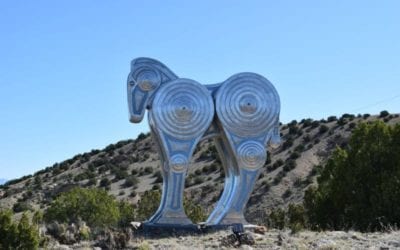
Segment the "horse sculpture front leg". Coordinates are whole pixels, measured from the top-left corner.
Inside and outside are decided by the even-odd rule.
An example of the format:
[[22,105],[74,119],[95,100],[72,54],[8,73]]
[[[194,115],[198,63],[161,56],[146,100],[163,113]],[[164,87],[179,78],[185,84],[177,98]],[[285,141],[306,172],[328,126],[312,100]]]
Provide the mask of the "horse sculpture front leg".
[[164,164],[162,164],[164,176],[164,185],[161,204],[159,208],[149,221],[151,224],[175,225],[188,225],[192,224],[185,214],[183,206],[183,193],[186,174],[194,151],[196,146],[211,123],[214,115],[214,105],[209,91],[202,85],[194,81],[187,79],[177,79],[162,85],[155,95],[149,114],[151,123],[155,134],[159,141],[163,154]]

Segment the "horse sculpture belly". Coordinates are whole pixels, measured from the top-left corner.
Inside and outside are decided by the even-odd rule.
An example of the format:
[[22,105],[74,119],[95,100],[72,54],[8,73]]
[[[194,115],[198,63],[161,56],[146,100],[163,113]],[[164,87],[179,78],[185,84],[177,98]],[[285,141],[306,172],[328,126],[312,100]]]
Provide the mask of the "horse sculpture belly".
[[128,98],[131,121],[138,122],[143,117],[144,107],[148,108],[149,122],[154,139],[160,150],[162,171],[164,179],[161,202],[158,211],[147,222],[154,225],[192,225],[183,210],[183,193],[185,177],[194,151],[200,140],[213,137],[225,171],[225,181],[224,190],[214,210],[210,215],[206,223],[210,225],[229,225],[237,223],[247,224],[244,215],[244,210],[259,174],[267,156],[265,148],[269,142],[278,143],[279,139],[279,97],[275,89],[269,81],[262,76],[252,73],[243,73],[237,74],[219,84],[204,86],[192,80],[179,78],[161,63],[152,59],[140,58],[132,61],[131,72],[128,77]]

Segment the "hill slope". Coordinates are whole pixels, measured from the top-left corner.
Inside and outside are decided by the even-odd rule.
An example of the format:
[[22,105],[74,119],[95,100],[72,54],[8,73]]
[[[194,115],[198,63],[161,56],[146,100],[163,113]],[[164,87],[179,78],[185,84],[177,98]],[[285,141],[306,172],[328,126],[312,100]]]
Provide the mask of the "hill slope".
[[[33,175],[10,181],[0,187],[0,208],[14,208],[14,211],[19,212],[18,208],[22,204],[27,208],[44,209],[58,193],[68,190],[75,186],[96,187],[103,187],[119,199],[126,199],[133,203],[137,202],[142,192],[151,189],[157,189],[161,187],[162,180],[159,168],[158,154],[150,135],[141,134],[136,140],[127,140],[112,144],[101,150],[93,150],[87,153],[77,155],[61,163],[57,163],[38,172]],[[286,206],[290,203],[296,203],[301,202],[306,189],[315,182],[318,166],[326,160],[337,146],[345,147],[352,131],[359,122],[367,122],[381,119],[390,124],[400,123],[399,115],[388,115],[383,117],[364,115],[357,116],[346,114],[339,118],[329,116],[326,120],[316,121],[309,119],[304,119],[299,122],[294,121],[281,127],[282,143],[280,147],[270,152],[270,156],[256,185],[248,206],[246,214],[248,221],[255,223],[263,223],[267,212],[273,208]],[[195,152],[194,159],[187,176],[185,194],[199,203],[210,213],[223,188],[224,175],[214,147],[212,141],[203,141]]]

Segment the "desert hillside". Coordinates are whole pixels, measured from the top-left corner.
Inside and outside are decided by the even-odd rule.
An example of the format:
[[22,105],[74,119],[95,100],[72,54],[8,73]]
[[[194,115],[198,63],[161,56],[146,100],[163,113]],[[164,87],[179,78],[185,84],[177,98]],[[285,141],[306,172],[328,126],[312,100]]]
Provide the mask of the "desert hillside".
[[[120,200],[126,200],[134,205],[139,200],[142,193],[147,190],[161,188],[162,179],[159,168],[158,153],[149,134],[141,134],[134,140],[125,140],[112,144],[101,150],[97,150],[77,155],[72,158],[45,168],[32,175],[9,181],[4,185],[0,185],[0,209],[11,209],[17,214],[27,210],[44,210],[56,195],[77,186],[86,187],[99,187],[105,189]],[[348,114],[338,117],[332,116],[322,120],[304,119],[300,121],[293,121],[288,124],[281,125],[281,131],[282,143],[279,148],[269,151],[269,157],[249,202],[246,214],[248,221],[260,224],[264,223],[266,215],[272,208],[284,207],[291,203],[301,203],[305,191],[309,185],[313,185],[319,167],[337,146],[345,147],[353,129],[361,122],[369,122],[380,119],[386,123],[393,124],[400,122],[399,114],[382,114],[374,116],[366,114],[357,116]],[[207,212],[211,211],[221,192],[223,186],[224,176],[213,142],[210,140],[201,142],[195,153],[186,181],[186,196],[202,206]]]

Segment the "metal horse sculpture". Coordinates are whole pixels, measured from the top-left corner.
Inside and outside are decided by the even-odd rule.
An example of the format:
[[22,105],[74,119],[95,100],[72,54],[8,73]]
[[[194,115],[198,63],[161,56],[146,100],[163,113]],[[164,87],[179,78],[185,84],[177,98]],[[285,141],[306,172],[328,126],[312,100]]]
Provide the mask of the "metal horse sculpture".
[[130,121],[138,124],[144,117],[145,109],[148,109],[148,121],[150,125],[152,135],[159,149],[163,176],[163,186],[160,206],[154,215],[146,222],[153,225],[179,226],[193,225],[185,213],[183,207],[183,195],[185,178],[192,156],[197,144],[204,139],[213,138],[224,168],[225,174],[224,190],[218,202],[206,222],[207,225],[230,225],[238,223],[248,224],[244,217],[244,210],[261,169],[265,163],[267,155],[265,148],[268,144],[274,146],[280,142],[279,127],[279,121],[280,103],[278,93],[270,82],[260,75],[253,73],[239,73],[218,84],[203,85],[191,79],[180,78],[159,61],[148,58],[137,58],[131,62],[131,71],[128,76],[127,86]]

